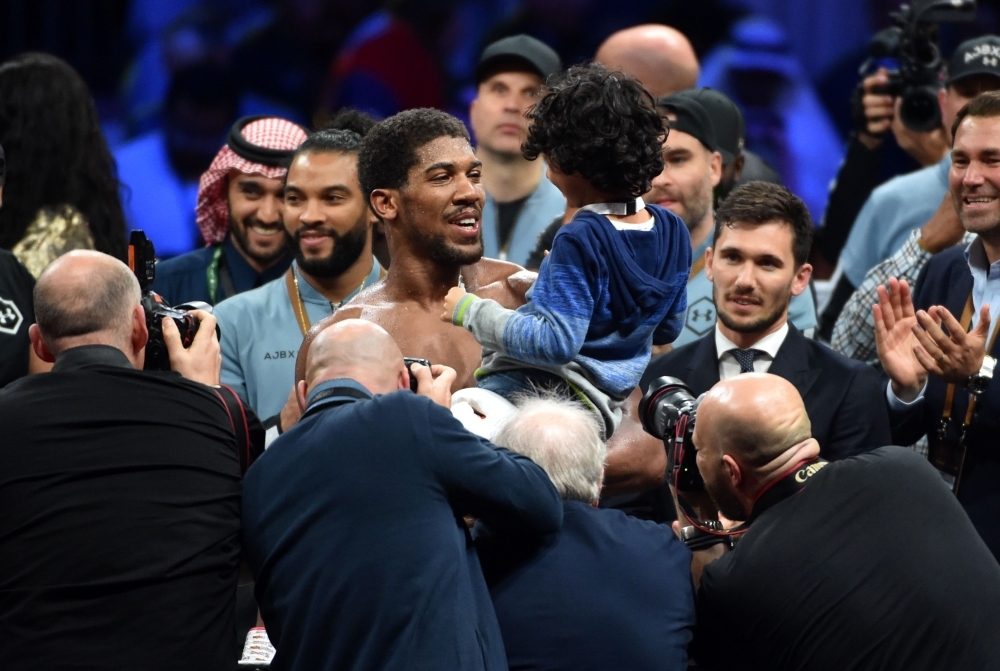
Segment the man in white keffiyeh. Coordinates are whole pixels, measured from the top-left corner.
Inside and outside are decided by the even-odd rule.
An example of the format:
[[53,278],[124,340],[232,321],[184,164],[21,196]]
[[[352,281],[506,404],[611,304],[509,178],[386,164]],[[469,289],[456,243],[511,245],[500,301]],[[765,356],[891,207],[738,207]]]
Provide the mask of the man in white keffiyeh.
[[306,138],[308,132],[292,122],[275,117],[249,117],[237,121],[230,132],[226,145],[221,148],[209,168],[200,178],[195,218],[207,247],[158,264],[153,288],[169,305],[200,300],[213,305],[233,295],[262,285],[280,276],[290,264],[291,256],[288,252],[288,238],[282,222],[283,184],[288,162],[294,151]]

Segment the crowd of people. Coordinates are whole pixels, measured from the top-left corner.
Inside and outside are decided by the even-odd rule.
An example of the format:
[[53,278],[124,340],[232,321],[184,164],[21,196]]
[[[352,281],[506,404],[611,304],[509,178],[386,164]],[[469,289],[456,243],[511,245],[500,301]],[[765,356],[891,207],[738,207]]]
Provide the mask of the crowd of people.
[[[0,411],[4,426],[0,488],[0,651],[5,668],[544,669],[991,669],[1000,665],[1000,382],[994,380],[1000,280],[1000,37],[986,35],[961,43],[939,71],[940,125],[924,132],[906,128],[883,68],[858,81],[855,131],[828,198],[826,222],[814,221],[816,191],[793,178],[796,163],[746,149],[758,119],[722,90],[698,86],[700,64],[685,34],[653,23],[611,34],[588,62],[566,67],[555,48],[525,33],[497,39],[480,51],[467,123],[440,108],[414,105],[380,119],[346,105],[317,128],[274,114],[227,118],[228,136],[198,179],[196,206],[155,249],[184,237],[189,214],[204,245],[151,264],[127,233],[114,167],[86,87],[70,66],[51,55],[25,54],[0,65]],[[889,133],[926,168],[877,184],[879,152]],[[183,92],[205,91],[204,71],[166,94],[181,113],[199,115]],[[828,300],[814,290],[822,266],[836,266]],[[697,401],[682,407],[663,391],[681,385]],[[771,34],[748,26],[747,40]],[[205,137],[187,137],[194,155]]]

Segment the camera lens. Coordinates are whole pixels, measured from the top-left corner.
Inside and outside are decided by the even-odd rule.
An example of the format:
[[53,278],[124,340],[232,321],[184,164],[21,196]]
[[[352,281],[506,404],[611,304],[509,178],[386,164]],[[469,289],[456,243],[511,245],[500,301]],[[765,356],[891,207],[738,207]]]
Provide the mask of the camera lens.
[[934,130],[942,125],[936,89],[928,86],[923,87],[908,87],[903,94],[900,107],[900,119],[907,128],[919,132],[926,132]]
[[681,413],[685,412],[695,405],[696,400],[690,389],[679,379],[671,377],[661,377],[651,383],[639,404],[639,415],[644,430],[655,437],[661,439],[672,432]]

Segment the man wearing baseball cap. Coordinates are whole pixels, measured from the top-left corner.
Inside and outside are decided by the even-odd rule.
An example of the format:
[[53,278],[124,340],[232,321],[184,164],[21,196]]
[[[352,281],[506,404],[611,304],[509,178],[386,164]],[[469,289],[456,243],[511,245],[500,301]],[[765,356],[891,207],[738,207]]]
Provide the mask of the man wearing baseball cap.
[[714,128],[719,151],[722,157],[722,177],[715,191],[716,202],[721,202],[735,187],[750,181],[764,181],[781,184],[780,176],[757,155],[745,150],[745,122],[741,111],[735,102],[722,92],[706,87],[686,90],[681,93],[694,99],[702,105],[708,114]]
[[541,160],[529,161],[521,155],[521,144],[526,137],[529,123],[524,114],[535,102],[546,77],[561,69],[561,60],[555,51],[535,38],[521,34],[499,40],[486,47],[475,72],[477,87],[476,96],[470,107],[470,123],[475,136],[477,156],[482,163],[482,183],[487,195],[481,222],[485,256],[524,265],[535,246],[539,235],[553,219],[565,210],[565,197],[545,176],[545,165]]
[[[876,358],[875,329],[871,306],[878,302],[877,287],[886,285],[891,276],[914,283],[923,268],[933,256],[963,241],[968,242],[948,190],[948,174],[951,167],[951,155],[947,152],[940,162],[916,172],[894,178],[874,190],[855,221],[840,258],[843,269],[841,284],[847,283],[853,294],[837,287],[849,296],[832,327],[831,346],[837,351],[856,360],[871,361]],[[951,127],[959,110],[980,92],[1000,90],[1000,37],[989,35],[961,43],[950,59],[944,87],[939,93],[943,129],[947,140],[951,144]]]
[[[705,274],[705,252],[714,240],[715,214],[712,191],[722,180],[724,162],[733,167],[742,149],[742,138],[733,129],[732,116],[718,116],[718,109],[725,107],[717,101],[706,106],[704,100],[722,96],[735,110],[735,105],[720,93],[706,89],[690,89],[657,100],[658,107],[666,114],[670,130],[663,148],[664,170],[652,183],[652,188],[643,200],[666,207],[683,219],[690,233],[692,248],[692,266],[687,287],[688,308],[682,331],[673,344],[674,349],[709,334],[716,326],[716,312],[712,297],[712,284]],[[815,309],[811,292],[805,291],[791,299],[788,319],[800,330],[810,336],[816,325]],[[718,131],[710,108],[720,120]]]
[[237,121],[231,130],[226,144],[217,154],[209,168],[200,178],[196,212],[196,221],[207,246],[156,265],[156,282],[150,287],[172,305],[193,301],[202,301],[213,305],[236,294],[258,287],[281,276],[291,263],[287,235],[282,221],[283,183],[288,163],[297,147],[306,139],[306,131],[290,121],[272,117],[249,117]]
[[[892,255],[906,243],[912,232],[927,223],[941,206],[948,192],[948,173],[951,163],[950,155],[946,154],[940,162],[916,172],[894,178],[874,190],[858,215],[840,257],[844,276],[853,288],[860,287],[869,270]],[[938,95],[944,132],[950,145],[950,128],[960,108],[981,92],[1000,89],[1000,37],[989,35],[965,41],[959,45],[949,61],[943,87]]]

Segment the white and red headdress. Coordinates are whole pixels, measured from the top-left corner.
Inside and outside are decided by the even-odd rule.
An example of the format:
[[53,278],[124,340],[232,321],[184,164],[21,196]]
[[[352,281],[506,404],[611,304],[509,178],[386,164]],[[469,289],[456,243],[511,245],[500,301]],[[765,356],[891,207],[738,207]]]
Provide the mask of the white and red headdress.
[[234,169],[247,174],[259,174],[270,179],[281,179],[286,175],[289,162],[294,152],[307,137],[307,131],[295,123],[277,117],[246,117],[236,122],[231,130],[226,144],[218,153],[208,169],[200,178],[196,210],[196,221],[207,246],[224,241],[229,229],[229,211],[226,193],[229,172]]

